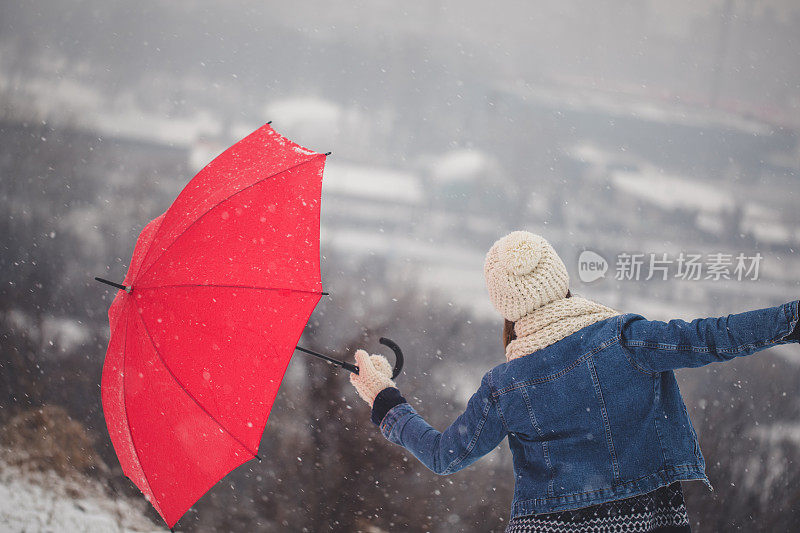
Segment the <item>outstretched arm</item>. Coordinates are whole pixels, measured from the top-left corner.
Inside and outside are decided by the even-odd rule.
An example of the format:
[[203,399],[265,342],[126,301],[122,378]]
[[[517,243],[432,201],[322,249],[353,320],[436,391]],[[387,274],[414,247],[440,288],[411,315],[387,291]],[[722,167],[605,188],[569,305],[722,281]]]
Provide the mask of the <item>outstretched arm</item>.
[[667,322],[648,320],[637,314],[624,314],[620,322],[619,344],[631,353],[634,364],[649,372],[660,372],[679,368],[698,367],[714,362],[726,361],[738,356],[745,356],[772,346],[800,340],[800,328],[798,324],[798,301],[793,301],[782,305],[719,317],[695,319],[690,322],[678,319]]
[[[443,433],[430,426],[400,394],[399,390],[393,387],[386,387],[373,398],[372,421],[379,425],[382,434],[390,441],[407,449],[429,469],[440,475],[450,474],[464,468],[492,450],[503,440],[507,432],[491,392],[490,374],[486,373],[478,390],[468,401],[466,409]],[[358,389],[359,378],[353,375],[352,380]]]

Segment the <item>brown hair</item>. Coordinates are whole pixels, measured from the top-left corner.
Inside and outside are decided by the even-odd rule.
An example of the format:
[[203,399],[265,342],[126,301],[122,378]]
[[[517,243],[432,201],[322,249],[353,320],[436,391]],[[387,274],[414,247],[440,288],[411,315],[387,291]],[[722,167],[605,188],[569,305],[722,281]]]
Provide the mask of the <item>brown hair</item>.
[[[510,342],[516,339],[516,334],[514,330],[515,322],[510,321],[506,319],[504,322],[504,324],[501,335],[501,340],[503,344],[504,350]],[[565,297],[567,298],[571,297],[571,292],[568,290]]]

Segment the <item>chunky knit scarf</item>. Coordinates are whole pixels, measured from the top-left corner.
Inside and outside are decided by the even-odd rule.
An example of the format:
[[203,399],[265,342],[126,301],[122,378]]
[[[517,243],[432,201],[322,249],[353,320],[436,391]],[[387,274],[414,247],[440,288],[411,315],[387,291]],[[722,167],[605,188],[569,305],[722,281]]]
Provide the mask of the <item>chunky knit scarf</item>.
[[506,356],[508,361],[526,355],[550,345],[591,324],[621,314],[620,312],[603,305],[578,296],[558,299],[532,311],[515,322],[514,330],[517,338],[509,343],[506,348]]

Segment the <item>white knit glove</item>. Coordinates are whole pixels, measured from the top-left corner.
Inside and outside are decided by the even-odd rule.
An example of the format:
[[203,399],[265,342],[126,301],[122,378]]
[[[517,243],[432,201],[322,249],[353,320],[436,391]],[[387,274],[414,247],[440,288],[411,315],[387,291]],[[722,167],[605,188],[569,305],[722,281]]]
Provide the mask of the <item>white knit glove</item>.
[[367,402],[371,407],[376,396],[383,390],[390,387],[395,387],[395,383],[391,380],[392,372],[392,367],[386,358],[380,355],[370,355],[361,348],[355,352],[356,363],[359,369],[359,374],[351,373],[350,380],[363,400]]

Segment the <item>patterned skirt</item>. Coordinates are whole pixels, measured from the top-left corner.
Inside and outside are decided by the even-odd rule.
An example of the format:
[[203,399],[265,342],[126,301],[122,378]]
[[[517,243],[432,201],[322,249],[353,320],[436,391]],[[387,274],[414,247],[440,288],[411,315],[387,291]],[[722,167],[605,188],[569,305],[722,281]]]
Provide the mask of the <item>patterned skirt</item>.
[[505,533],[576,533],[580,532],[603,533],[643,532],[676,533],[691,532],[680,482],[676,482],[645,494],[568,511],[518,517],[510,520]]

